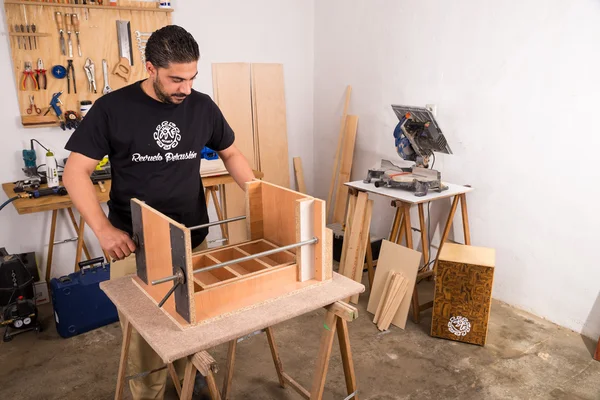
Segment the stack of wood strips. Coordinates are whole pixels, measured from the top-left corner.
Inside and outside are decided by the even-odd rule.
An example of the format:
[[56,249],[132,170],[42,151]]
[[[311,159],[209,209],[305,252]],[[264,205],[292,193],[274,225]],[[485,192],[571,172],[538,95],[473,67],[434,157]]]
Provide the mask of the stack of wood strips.
[[[373,200],[368,200],[368,194],[364,192],[360,192],[357,196],[350,196],[349,200],[345,231],[340,261],[339,273],[360,283],[362,278],[365,257],[368,245],[370,246],[370,227],[373,204]],[[350,300],[354,305],[358,303],[358,294],[353,296]]]
[[[328,214],[327,218],[328,222],[339,223],[343,222],[346,209],[346,205],[348,196],[348,189],[344,184],[350,180],[358,123],[358,116],[354,115],[348,115],[348,110],[351,91],[351,86],[347,86],[343,115],[340,127],[332,177],[327,201],[328,209]],[[331,216],[331,211],[333,207],[333,216]]]
[[[216,63],[212,65],[213,79],[213,97],[236,135],[236,145],[248,161],[251,167],[264,173],[263,180],[289,189],[290,183],[286,111],[284,84],[283,64]],[[233,182],[225,187],[225,211],[227,219],[245,214],[245,199],[243,191]],[[233,244],[248,240],[244,220],[229,224],[229,243]]]
[[391,271],[389,271],[387,279],[385,283],[384,291],[377,308],[373,322],[376,323],[379,330],[384,331],[388,329],[404,298],[407,292],[409,281],[402,273]]

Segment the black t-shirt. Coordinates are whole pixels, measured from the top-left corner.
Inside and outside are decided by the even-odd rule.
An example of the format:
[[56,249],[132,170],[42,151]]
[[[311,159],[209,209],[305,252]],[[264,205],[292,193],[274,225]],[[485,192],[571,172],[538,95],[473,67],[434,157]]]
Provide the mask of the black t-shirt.
[[[109,220],[117,228],[132,234],[130,199],[136,198],[178,222],[189,227],[209,222],[203,187],[200,176],[201,150],[206,146],[216,151],[224,150],[234,143],[234,134],[218,107],[208,95],[194,91],[179,105],[167,104],[153,99],[142,90],[140,81],[103,96],[96,101],[66,144],[65,149],[99,160],[108,155],[111,164],[112,182],[109,203]],[[192,231],[192,246],[198,246],[208,234],[208,228]]]

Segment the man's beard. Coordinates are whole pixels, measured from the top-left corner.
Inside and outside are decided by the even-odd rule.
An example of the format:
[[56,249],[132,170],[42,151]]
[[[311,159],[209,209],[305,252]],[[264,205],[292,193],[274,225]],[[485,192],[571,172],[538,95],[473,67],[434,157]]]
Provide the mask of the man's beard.
[[174,97],[183,100],[188,96],[181,93],[176,93],[172,95],[167,94],[163,89],[162,85],[161,85],[157,76],[153,82],[153,87],[156,94],[159,100],[165,103],[170,104],[180,104],[180,102],[175,102],[171,99]]

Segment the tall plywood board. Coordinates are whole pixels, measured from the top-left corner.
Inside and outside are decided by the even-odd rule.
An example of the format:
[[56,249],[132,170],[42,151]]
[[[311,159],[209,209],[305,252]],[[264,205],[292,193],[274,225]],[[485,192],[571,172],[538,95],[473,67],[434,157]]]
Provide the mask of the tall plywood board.
[[[214,101],[219,107],[235,134],[235,145],[246,158],[252,168],[257,169],[255,158],[250,77],[250,63],[219,63],[212,65]],[[235,183],[225,185],[225,214],[229,218],[245,214],[245,198],[243,190]],[[229,243],[234,244],[248,239],[245,225],[243,220],[228,224],[229,238]]]
[[283,68],[283,64],[252,64],[252,84],[255,125],[259,148],[260,166],[264,176],[263,180],[288,188],[290,187],[289,164],[286,110]]

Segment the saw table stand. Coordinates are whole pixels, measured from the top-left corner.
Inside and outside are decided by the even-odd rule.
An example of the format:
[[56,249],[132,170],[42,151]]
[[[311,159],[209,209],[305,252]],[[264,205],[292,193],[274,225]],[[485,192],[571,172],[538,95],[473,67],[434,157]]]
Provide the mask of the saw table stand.
[[[346,184],[349,188],[349,196],[356,196],[360,192],[367,192],[393,199],[391,205],[396,208],[395,215],[392,223],[388,240],[394,243],[401,244],[405,238],[406,247],[414,249],[410,211],[411,207],[416,205],[418,209],[423,258],[423,263],[420,267],[412,297],[412,318],[415,323],[420,323],[420,313],[434,306],[432,301],[423,304],[419,303],[417,284],[423,279],[434,276],[439,258],[443,245],[447,241],[457,208],[460,200],[465,245],[471,244],[467,209],[466,194],[474,189],[472,187],[452,184],[448,184],[448,189],[441,192],[431,191],[423,197],[415,196],[413,192],[394,188],[376,187],[372,184],[361,181],[354,181]],[[430,264],[429,243],[427,224],[425,220],[424,205],[431,202],[451,198],[452,203],[442,236],[436,258],[433,267],[429,269]],[[372,262],[367,254],[368,262]]]

